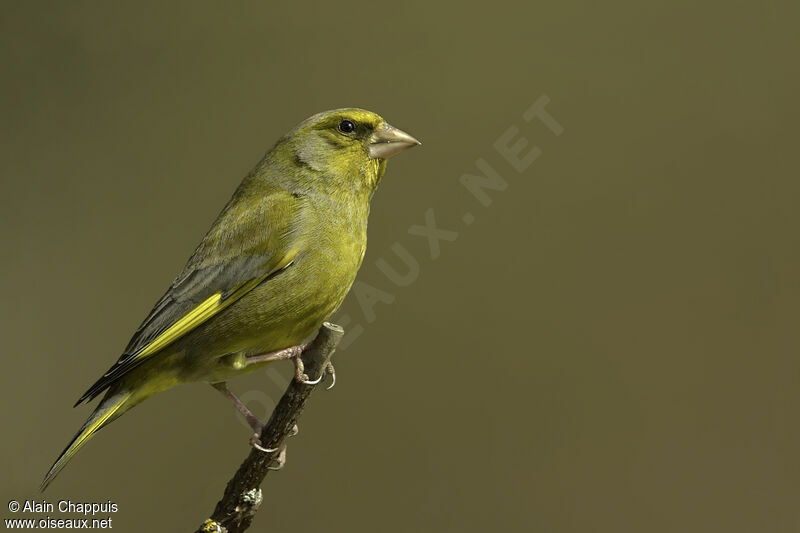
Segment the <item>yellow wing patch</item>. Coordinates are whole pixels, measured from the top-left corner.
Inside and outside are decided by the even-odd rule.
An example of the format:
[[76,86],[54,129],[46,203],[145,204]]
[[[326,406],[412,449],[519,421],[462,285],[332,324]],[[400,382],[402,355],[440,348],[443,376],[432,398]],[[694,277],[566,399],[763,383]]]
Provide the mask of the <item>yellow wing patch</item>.
[[154,354],[194,329],[216,314],[222,311],[271,275],[289,266],[296,255],[296,251],[292,251],[292,253],[288,254],[280,261],[275,269],[264,275],[245,282],[238,287],[227,297],[223,301],[221,291],[214,294],[198,305],[160,334],[155,339],[145,346],[134,356],[133,360],[144,358]]
[[163,332],[136,354],[135,359],[146,357],[160,350],[178,338],[187,333],[218,312],[221,305],[221,293],[216,293],[197,306],[167,329]]

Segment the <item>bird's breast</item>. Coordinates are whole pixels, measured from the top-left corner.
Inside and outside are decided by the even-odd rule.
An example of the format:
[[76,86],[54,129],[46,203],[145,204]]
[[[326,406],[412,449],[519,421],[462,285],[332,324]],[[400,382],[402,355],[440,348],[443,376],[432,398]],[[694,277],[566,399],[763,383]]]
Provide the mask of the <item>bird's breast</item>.
[[254,349],[276,349],[299,343],[314,333],[321,323],[332,315],[343,302],[356,277],[365,253],[367,216],[366,210],[354,209],[352,205],[334,206],[323,204],[307,221],[304,232],[298,243],[298,252],[291,266],[252,291],[253,308],[261,310],[253,324],[260,333],[253,335],[260,340]]

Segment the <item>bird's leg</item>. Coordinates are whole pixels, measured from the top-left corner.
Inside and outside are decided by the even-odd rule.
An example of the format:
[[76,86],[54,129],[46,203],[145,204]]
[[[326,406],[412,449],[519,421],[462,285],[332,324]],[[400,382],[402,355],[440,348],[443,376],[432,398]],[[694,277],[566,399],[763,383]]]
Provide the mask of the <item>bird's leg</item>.
[[[330,361],[326,366],[318,379],[312,381],[304,372],[305,368],[301,357],[308,344],[303,344],[279,350],[245,357],[245,365],[271,362],[290,359],[294,362],[295,370],[295,378],[298,382],[308,385],[315,385],[321,382],[326,375],[330,374],[334,381],[328,388],[332,388],[335,383],[335,371]],[[281,450],[276,460],[277,466],[268,468],[279,471],[284,466],[286,459],[286,444],[282,443],[280,447],[272,449],[263,447],[260,440],[260,435],[264,425],[227,386],[225,382],[212,383],[211,385],[232,401],[237,410],[243,415],[254,432],[250,439],[251,446],[263,452],[270,453]],[[299,427],[295,424],[288,436],[295,436],[299,431]]]
[[[268,468],[272,470],[278,470],[282,469],[286,461],[286,445],[284,442],[279,448],[267,448],[261,445],[260,435],[264,425],[228,387],[224,381],[210,384],[216,389],[229,399],[230,399],[238,411],[243,415],[254,432],[251,436],[249,441],[251,446],[256,449],[266,453],[271,453],[280,450],[277,460],[277,466]],[[294,424],[288,436],[296,436],[299,432],[298,424]]]
[[304,344],[284,349],[246,357],[245,362],[246,365],[260,363],[270,362],[289,359],[293,360],[295,367],[295,379],[299,382],[306,385],[316,385],[321,381],[325,374],[324,372],[317,380],[311,380],[304,372],[304,365],[301,358],[302,352],[310,345]]
[[238,411],[243,415],[250,426],[255,432],[259,433],[263,429],[264,425],[247,407],[227,386],[226,382],[218,382],[210,384],[230,400]]
[[245,365],[277,361],[298,358],[308,346],[308,344],[304,344],[283,349],[245,357]]
[[227,386],[226,382],[218,382],[210,384],[216,389],[229,399],[231,400],[235,407],[244,417],[254,432],[250,439],[250,444],[255,448],[265,452],[270,453],[278,450],[278,448],[274,449],[265,448],[261,444],[260,439],[260,435],[264,425],[244,404]]

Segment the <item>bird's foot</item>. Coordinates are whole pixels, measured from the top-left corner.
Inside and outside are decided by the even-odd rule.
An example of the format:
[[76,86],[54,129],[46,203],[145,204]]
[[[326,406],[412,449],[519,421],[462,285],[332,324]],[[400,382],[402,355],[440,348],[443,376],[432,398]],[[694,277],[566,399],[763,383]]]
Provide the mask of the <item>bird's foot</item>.
[[304,373],[305,368],[301,356],[303,352],[299,352],[293,359],[295,367],[295,380],[302,384],[309,385],[315,385],[321,382],[325,374],[324,370],[321,374],[320,377],[315,380],[310,380],[309,376]]
[[[284,442],[279,449],[280,451],[277,457],[275,458],[276,466],[268,466],[267,468],[274,471],[281,470],[285,466],[286,460],[286,453],[287,447]],[[271,451],[277,451],[276,449]]]
[[245,364],[249,365],[253,364],[271,362],[282,360],[290,359],[294,362],[295,370],[295,379],[300,383],[307,385],[315,385],[321,382],[326,374],[331,374],[333,377],[333,384],[327,388],[332,388],[335,383],[335,372],[330,362],[323,371],[319,378],[315,380],[311,380],[305,372],[305,368],[302,359],[303,352],[308,348],[309,344],[303,344],[284,349],[246,357]]
[[247,365],[259,363],[273,362],[276,361],[290,359],[294,362],[295,370],[295,379],[299,382],[306,385],[316,385],[323,379],[324,373],[316,380],[310,380],[309,376],[305,374],[305,368],[301,357],[303,352],[310,345],[306,344],[302,344],[284,349],[252,356],[247,356],[246,361]]
[[333,364],[329,361],[326,365],[324,370],[323,375],[330,375],[332,379],[331,384],[325,390],[330,390],[335,386],[336,380],[336,373]]
[[[285,466],[286,460],[286,455],[287,447],[286,443],[282,443],[278,448],[269,448],[262,446],[260,439],[260,433],[255,433],[251,436],[250,443],[253,448],[266,453],[272,453],[279,451],[278,456],[273,460],[277,463],[276,466],[268,466],[268,470],[280,470]],[[298,424],[294,424],[288,435],[289,437],[296,436],[299,432]]]
[[281,447],[275,448],[268,448],[263,446],[260,439],[260,432],[255,432],[250,438],[250,445],[254,448],[265,453],[272,453],[279,450]]

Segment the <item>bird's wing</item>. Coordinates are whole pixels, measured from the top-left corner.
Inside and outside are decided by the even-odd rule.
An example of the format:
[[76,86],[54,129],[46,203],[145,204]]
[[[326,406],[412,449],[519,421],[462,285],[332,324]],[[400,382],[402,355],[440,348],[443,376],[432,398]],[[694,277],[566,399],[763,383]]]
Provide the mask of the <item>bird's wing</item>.
[[183,270],[137,330],[119,359],[75,404],[93,399],[129,371],[225,309],[255,287],[290,266],[298,252],[297,239],[301,223],[302,201],[290,194],[280,192],[259,200],[257,207],[241,207],[251,202],[237,202],[237,194],[220,215]]

